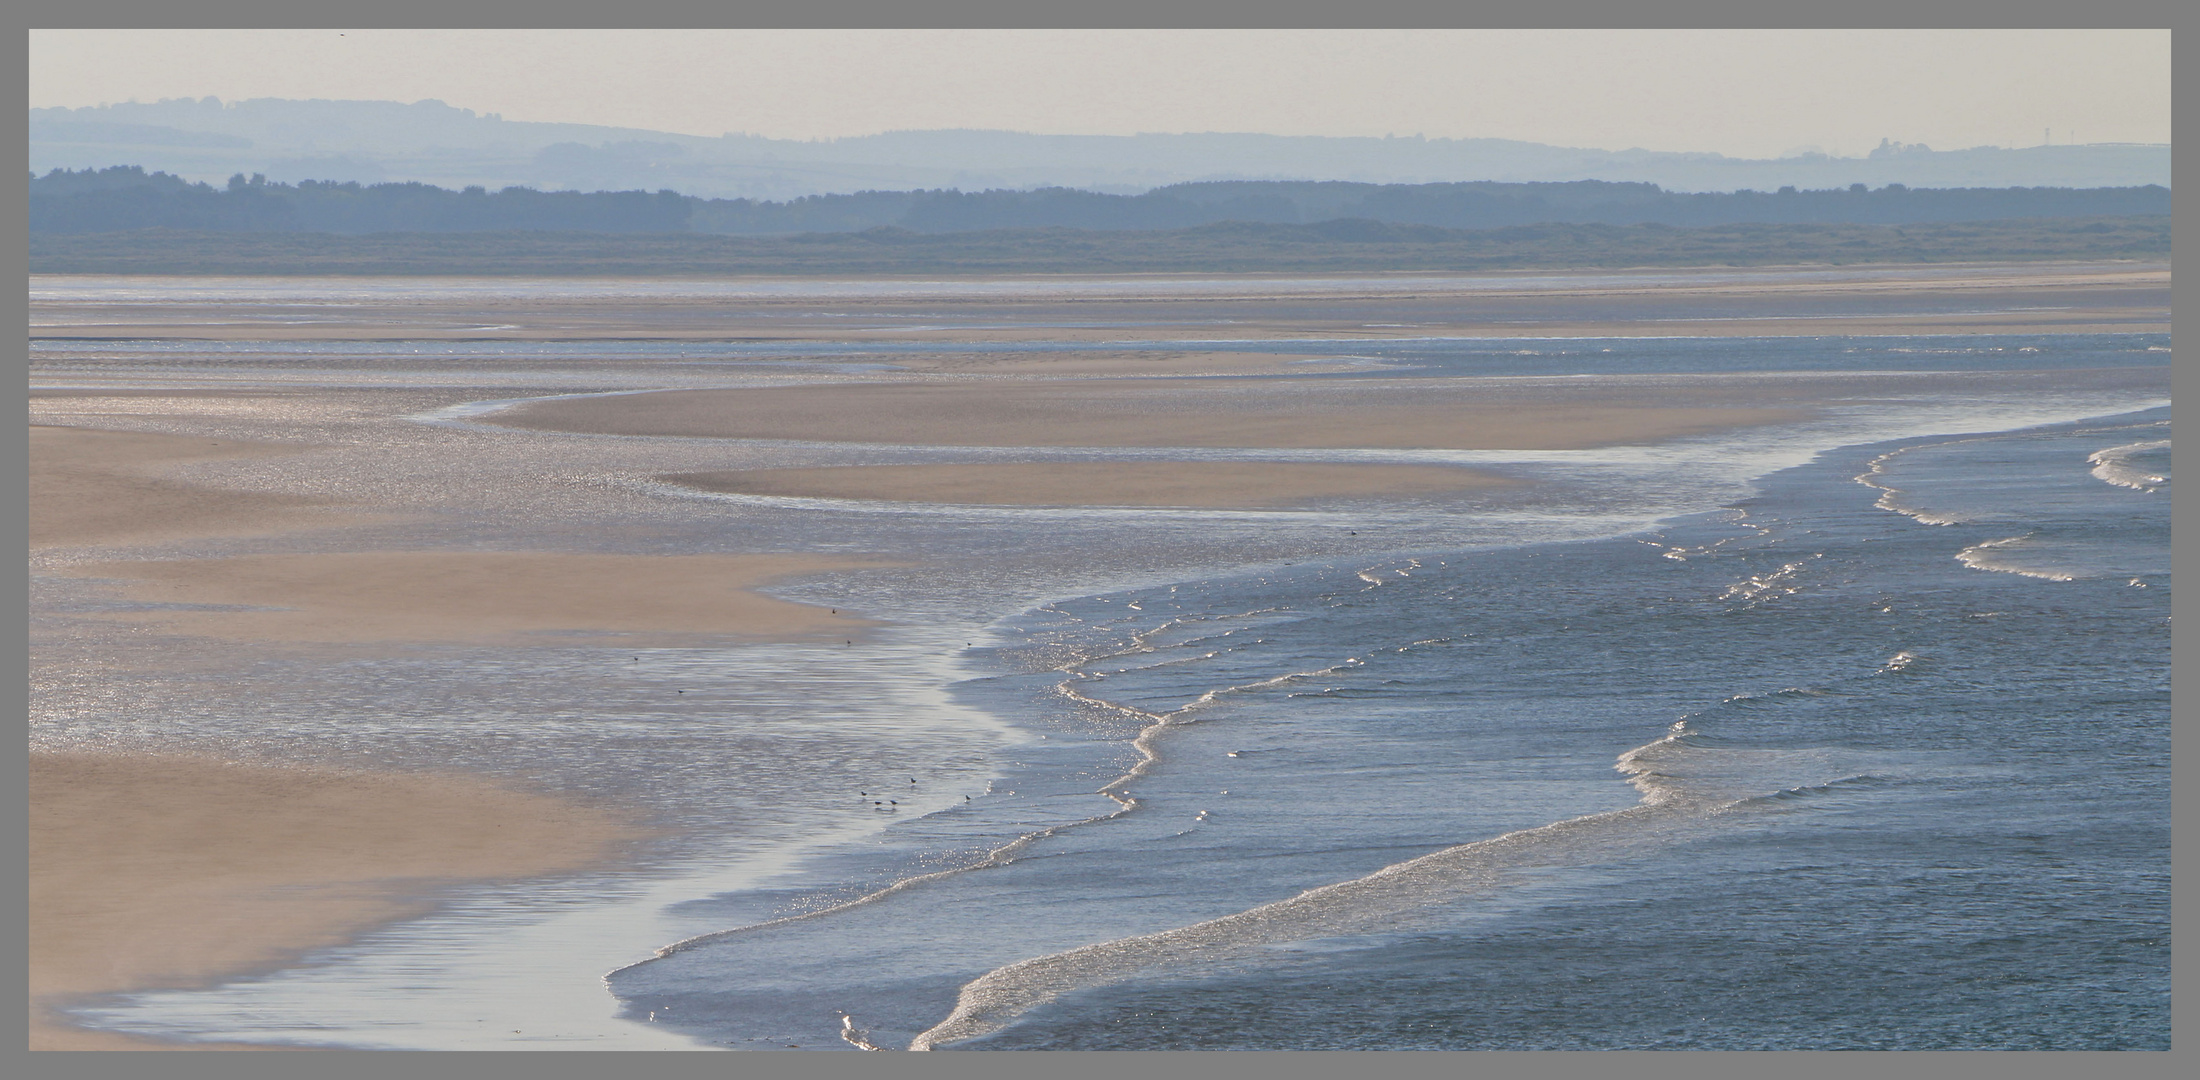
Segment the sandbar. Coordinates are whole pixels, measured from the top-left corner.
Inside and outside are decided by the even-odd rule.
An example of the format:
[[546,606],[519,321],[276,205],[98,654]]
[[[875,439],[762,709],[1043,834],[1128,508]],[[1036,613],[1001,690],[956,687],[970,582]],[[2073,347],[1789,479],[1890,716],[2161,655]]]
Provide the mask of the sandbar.
[[752,592],[753,588],[785,577],[868,564],[853,560],[795,555],[643,555],[435,550],[268,554],[162,561],[111,561],[75,565],[66,574],[116,580],[123,595],[140,602],[231,607],[136,610],[100,616],[150,624],[167,631],[262,643],[511,643],[615,640],[635,644],[673,644],[701,639],[780,640],[822,639],[872,625],[863,619]]
[[336,524],[326,501],[298,495],[234,490],[180,482],[166,475],[171,466],[191,461],[272,456],[300,452],[303,446],[153,433],[32,425],[28,435],[29,547],[98,546],[193,538],[245,535]]
[[662,480],[714,492],[862,500],[1032,506],[1118,506],[1252,508],[1287,506],[1320,500],[1441,494],[1511,485],[1514,481],[1481,471],[1449,466],[1267,462],[1108,461],[939,464],[733,470],[665,475]]
[[168,1044],[71,1027],[50,1009],[71,996],[150,988],[186,988],[295,961],[305,951],[342,942],[368,928],[425,912],[436,888],[456,881],[518,879],[570,872],[606,861],[644,833],[618,812],[466,778],[247,765],[187,756],[33,753],[28,772],[30,1049],[166,1049]]
[[535,400],[482,418],[487,422],[518,428],[599,434],[758,439],[944,446],[1455,449],[1546,450],[1646,443],[1726,429],[1798,420],[1806,410],[1754,405],[1633,404],[1611,398],[1493,398],[1453,380],[1395,381],[1371,390],[1310,381],[1173,378],[879,383],[687,390]]

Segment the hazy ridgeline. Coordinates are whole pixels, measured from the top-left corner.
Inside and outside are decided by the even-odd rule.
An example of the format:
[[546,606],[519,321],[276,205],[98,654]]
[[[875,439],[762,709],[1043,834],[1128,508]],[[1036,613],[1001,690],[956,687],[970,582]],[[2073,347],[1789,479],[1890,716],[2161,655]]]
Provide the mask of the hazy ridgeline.
[[1229,181],[1179,184],[1129,196],[1070,189],[874,191],[807,196],[782,202],[694,198],[669,191],[542,191],[523,187],[446,189],[424,184],[303,181],[294,185],[236,176],[223,189],[132,165],[95,170],[55,171],[29,181],[29,227],[33,233],[96,233],[140,229],[361,234],[390,232],[549,231],[763,235],[857,232],[887,227],[927,234],[1009,229],[1179,230],[1228,222],[1303,225],[1349,219],[1457,230],[1553,223],[1697,227],[1748,223],[1900,225],[2005,219],[2169,215],[2172,195],[2165,187],[1912,189],[1899,184],[1804,191],[1668,192],[1653,184],[1610,182],[1379,184],[1300,181]]
[[2170,186],[2172,149],[2166,145],[2091,144],[1939,149],[1888,141],[1861,158],[1802,151],[1771,160],[1635,149],[1611,151],[1488,138],[1332,137],[1232,133],[1052,135],[970,130],[912,131],[809,141],[731,133],[718,137],[589,125],[510,121],[437,102],[255,100],[224,102],[212,98],[29,110],[29,168],[36,173],[130,162],[216,184],[233,173],[262,173],[282,182],[338,176],[367,182],[406,179],[452,188],[517,186],[580,191],[670,189],[704,197],[787,200],[826,192],[1067,188],[1130,194],[1191,181],[1284,179],[1399,184],[1479,180],[1511,182],[1596,180],[1642,182],[1687,192],[1846,188],[1855,183],[1941,188]]

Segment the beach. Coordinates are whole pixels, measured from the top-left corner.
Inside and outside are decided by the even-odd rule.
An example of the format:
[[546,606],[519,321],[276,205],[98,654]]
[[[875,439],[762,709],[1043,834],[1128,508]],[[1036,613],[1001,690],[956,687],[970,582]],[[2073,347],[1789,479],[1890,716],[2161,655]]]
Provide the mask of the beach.
[[[33,1046],[840,1046],[838,1007],[905,1044],[958,1011],[959,988],[1010,962],[1220,919],[1455,843],[1626,808],[1638,797],[1610,765],[1712,694],[1760,694],[1819,676],[1732,673],[1763,610],[1702,623],[1713,659],[1682,676],[1618,638],[1564,636],[1687,596],[1779,597],[1817,558],[1869,583],[1873,566],[1823,538],[1853,531],[1835,448],[2062,424],[2081,450],[2167,438],[2168,267],[2111,265],[1411,279],[801,284],[33,280],[31,437]],[[1075,979],[952,1031],[1066,1047],[1098,1036],[1046,1002],[1119,984],[1078,960]],[[1513,703],[1467,735],[1433,725],[1516,683],[1575,695],[1577,713]],[[1823,461],[1797,500],[1731,517],[1762,477]],[[1614,830],[1535,867],[1613,866],[1635,835]],[[1899,773],[1880,760],[1788,765],[1799,785]],[[1325,913],[1261,941],[1375,931]],[[2132,588],[2099,604],[2152,604],[2167,576],[2134,562]],[[1976,577],[1920,525],[1916,566]],[[675,942],[784,919],[787,927],[649,959]],[[1440,813],[1422,805],[1431,784],[1474,793]],[[435,969],[436,993],[405,991],[407,964]],[[1596,543],[1584,576],[1546,569]],[[2019,610],[2030,595],[1996,594],[1976,611]],[[1705,513],[1749,526],[1659,524]]]

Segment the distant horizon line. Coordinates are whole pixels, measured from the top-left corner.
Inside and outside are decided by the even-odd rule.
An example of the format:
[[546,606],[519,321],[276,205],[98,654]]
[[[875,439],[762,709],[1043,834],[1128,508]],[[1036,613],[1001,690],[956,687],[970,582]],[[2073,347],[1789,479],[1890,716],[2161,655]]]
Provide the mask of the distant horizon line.
[[[977,127],[893,128],[868,133],[807,138],[728,130],[715,135],[577,121],[509,119],[499,112],[481,112],[431,97],[408,102],[391,99],[260,97],[230,100],[208,95],[167,97],[148,102],[133,99],[89,105],[29,105],[26,110],[95,110],[127,105],[208,104],[225,109],[261,102],[388,105],[406,108],[433,106],[465,114],[467,118],[514,124],[594,128],[610,131],[629,131],[702,140],[758,139],[763,141],[819,145],[899,135],[950,134],[1007,135],[1041,138],[1132,139],[1154,137],[1248,136],[1261,138],[1390,141],[1503,143],[1606,154],[1650,154],[1717,158],[1732,161],[1779,162],[1819,156],[1831,160],[1867,160],[1871,154],[1847,155],[1816,149],[1767,157],[1744,157],[1711,150],[1658,150],[1637,146],[1620,149],[1572,145],[1498,136],[1429,136],[1424,133],[1369,135],[1295,134],[1255,131],[1143,131],[1132,133],[1049,132]],[[2015,151],[2043,149],[2130,148],[2171,149],[2173,142],[2046,142],[2025,145],[1981,144],[1945,150],[1883,136],[1880,145],[1942,153],[1959,153],[1984,150]]]
[[163,177],[214,190],[233,190],[240,181],[253,188],[270,187],[295,190],[310,187],[422,187],[451,194],[521,192],[551,195],[670,195],[703,202],[749,202],[764,205],[785,205],[801,201],[900,195],[946,195],[979,196],[1073,192],[1113,198],[1134,199],[1175,189],[1205,185],[1339,185],[1381,188],[1426,188],[1488,186],[1507,188],[1553,187],[1598,184],[1616,187],[1647,186],[1666,196],[1769,196],[1905,192],[2100,191],[2154,189],[2173,190],[2171,185],[2158,183],[2080,187],[2021,185],[1950,187],[1915,186],[1890,180],[1876,188],[1860,183],[1812,189],[1791,184],[1775,190],[1740,188],[1729,191],[1679,191],[1648,181],[1615,181],[1592,178],[1563,181],[1471,181],[1393,182],[1244,178],[1178,181],[1135,194],[1101,191],[1064,184],[976,189],[952,187],[929,188],[867,189],[855,192],[825,192],[779,199],[745,196],[707,196],[671,188],[584,189],[543,187],[532,184],[509,184],[494,190],[483,184],[448,186],[431,181],[312,178],[269,180],[263,172],[236,172],[228,178],[229,189],[215,189],[211,181],[190,179],[180,173],[129,163],[80,168],[54,167],[43,174],[34,169],[27,174],[31,182],[133,169],[149,179]]

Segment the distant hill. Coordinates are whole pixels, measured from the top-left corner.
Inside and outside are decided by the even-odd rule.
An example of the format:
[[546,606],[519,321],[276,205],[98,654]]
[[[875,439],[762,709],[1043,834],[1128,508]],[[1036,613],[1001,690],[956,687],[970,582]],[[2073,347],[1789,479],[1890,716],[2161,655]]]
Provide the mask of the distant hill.
[[52,172],[29,183],[28,220],[32,233],[99,233],[151,228],[198,231],[307,232],[340,234],[508,231],[778,235],[857,232],[884,227],[931,234],[1011,229],[1173,230],[1231,222],[1301,225],[1346,219],[1450,229],[1480,229],[1545,223],[1693,226],[1749,223],[1894,225],[2024,218],[2041,219],[2170,214],[2172,194],[2163,187],[2109,188],[1918,189],[1895,185],[1811,191],[1674,193],[1649,184],[1605,182],[1378,185],[1342,182],[1234,181],[1174,185],[1132,196],[1055,188],[1032,191],[907,191],[815,196],[781,202],[701,199],[672,192],[546,192],[525,188],[451,190],[418,183],[301,182],[289,185],[236,175],[219,188],[135,166]]
[[1080,136],[981,131],[917,131],[811,142],[735,134],[715,138],[600,126],[509,121],[432,101],[414,103],[264,99],[227,103],[209,99],[29,110],[29,168],[36,173],[136,164],[196,181],[220,182],[232,173],[263,174],[281,183],[305,180],[412,181],[452,188],[597,190],[672,189],[700,197],[783,201],[809,195],[887,191],[1064,188],[1126,194],[1191,182],[1223,180],[1344,181],[1377,185],[1600,180],[1651,184],[1673,192],[1880,187],[2170,187],[2172,153],[2167,145],[2091,145],[1937,150],[1888,142],[1861,159],[1808,155],[1769,160],[1730,158],[1715,154],[1591,150],[1498,139],[1338,138],[1219,133]]

